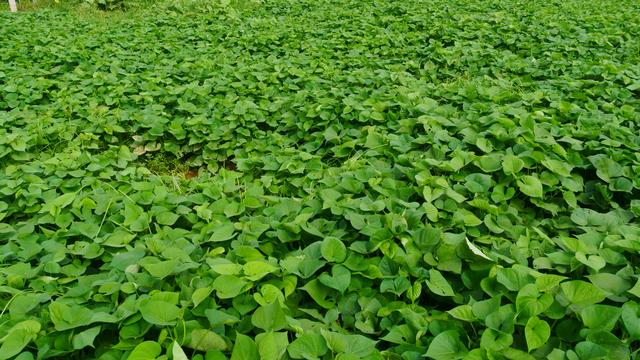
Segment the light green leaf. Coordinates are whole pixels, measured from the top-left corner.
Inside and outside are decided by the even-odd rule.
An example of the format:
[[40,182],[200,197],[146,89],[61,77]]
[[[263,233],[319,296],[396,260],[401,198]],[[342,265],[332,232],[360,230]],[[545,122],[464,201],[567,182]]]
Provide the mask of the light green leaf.
[[524,269],[520,267],[515,266],[511,268],[497,268],[497,281],[511,291],[519,291],[523,287],[533,281],[532,277],[528,274],[528,269]]
[[540,293],[537,289],[536,285],[532,284],[527,284],[519,290],[516,300],[516,309],[521,317],[525,319],[539,314],[547,310],[552,304],[554,300],[552,295],[548,293]]
[[157,343],[153,341],[146,341],[137,345],[131,353],[127,359],[128,360],[155,360],[157,356],[159,356],[162,350],[161,346]]
[[265,331],[277,331],[284,328],[287,324],[284,311],[282,310],[281,305],[277,302],[276,302],[262,306],[255,310],[254,314],[252,316],[251,321],[253,325]]
[[640,305],[633,301],[629,301],[622,306],[621,313],[622,324],[623,324],[629,335],[632,339],[639,340],[640,338]]
[[451,296],[455,296],[455,293],[450,285],[446,279],[438,270],[434,269],[429,269],[429,276],[430,274],[429,280],[425,280],[428,287],[433,293],[437,295],[450,297]]
[[595,270],[596,271],[600,270],[606,266],[605,260],[601,257],[597,255],[589,255],[588,257],[582,252],[579,251],[575,253],[575,257],[578,261]]
[[235,228],[234,223],[227,223],[216,225],[208,240],[210,242],[217,242],[226,241],[232,239],[235,235]]
[[318,278],[321,283],[326,286],[337,290],[343,293],[346,291],[351,281],[351,272],[345,267],[341,265],[334,265],[332,269],[332,274],[330,275],[326,273],[321,274],[319,278]]
[[504,156],[502,163],[502,167],[505,174],[510,175],[514,175],[518,173],[523,169],[524,163],[521,159],[514,155],[509,154]]
[[179,215],[169,211],[165,211],[160,213],[156,215],[156,219],[158,223],[164,225],[168,225],[168,226],[172,225],[178,220],[179,216]]
[[472,308],[470,305],[466,304],[465,305],[461,305],[454,308],[446,312],[450,315],[455,318],[459,320],[462,320],[468,322],[472,322],[477,320],[476,316],[473,313]]
[[578,343],[575,347],[575,351],[579,357],[579,359],[586,359],[593,360],[608,359],[608,352],[606,348],[602,346],[589,341],[585,341]]
[[77,193],[73,192],[71,193],[66,193],[58,197],[52,201],[46,204],[42,210],[49,211],[50,215],[55,216],[59,214],[61,210],[71,204],[75,200]]
[[530,197],[539,198],[543,197],[543,189],[542,184],[538,178],[534,176],[529,175],[525,175],[520,178],[517,183],[519,188],[521,192]]
[[566,277],[558,275],[550,274],[543,274],[535,278],[535,284],[538,290],[543,292],[547,292],[552,290],[558,286],[561,282],[567,279]]
[[639,298],[640,298],[640,280],[639,278],[636,282],[636,283],[632,288],[628,290],[629,293]]
[[563,294],[570,303],[582,307],[598,303],[605,299],[605,294],[598,288],[592,284],[581,280],[574,280],[572,281],[567,281],[560,284],[561,289]]
[[624,170],[622,166],[607,156],[608,155],[601,154],[589,156],[589,160],[593,165],[596,169],[596,173],[599,178],[607,182],[610,182],[612,178],[622,176],[624,175]]
[[230,360],[260,360],[260,357],[257,345],[252,339],[245,335],[237,333],[235,342],[231,356]]
[[301,288],[308,293],[315,302],[322,307],[326,309],[330,309],[334,307],[334,302],[330,299],[328,299],[328,290],[319,280],[315,279],[310,281]]
[[563,161],[552,159],[546,159],[542,161],[542,164],[550,170],[559,175],[563,177],[570,177],[573,166]]
[[124,226],[129,227],[132,231],[139,232],[147,229],[149,225],[149,215],[145,212],[143,208],[129,201],[126,201],[124,209]]
[[74,349],[82,349],[88,346],[93,347],[93,342],[100,332],[102,326],[97,326],[86,330],[79,333],[73,336],[72,344]]
[[277,268],[265,261],[256,260],[254,261],[249,261],[243,265],[243,271],[247,279],[252,281],[256,281],[271,273],[276,272]]
[[321,334],[313,333],[305,333],[292,342],[287,349],[290,357],[296,359],[317,360],[327,352],[328,348],[324,339]]
[[375,346],[377,342],[361,335],[350,335],[327,331],[321,328],[321,333],[327,344],[327,347],[335,353],[342,353],[354,355],[363,358],[375,352]]
[[343,242],[339,239],[334,237],[327,237],[322,241],[321,248],[321,253],[324,259],[330,262],[334,262],[339,263],[343,262],[347,256],[347,251],[346,247]]
[[172,345],[172,352],[173,360],[189,360],[187,356],[179,344],[178,344],[175,340]]
[[258,334],[256,337],[256,341],[261,360],[278,360],[282,358],[286,351],[288,344],[288,336],[286,332],[269,332]]
[[629,280],[625,279],[618,275],[604,272],[600,273],[587,276],[589,280],[606,294],[608,295],[622,295],[631,288],[631,283]]
[[380,285],[380,291],[384,293],[385,292],[391,292],[397,296],[401,296],[405,291],[409,290],[412,286],[411,282],[404,276],[399,276],[394,278],[388,278],[383,280]]
[[2,343],[0,347],[0,360],[8,359],[20,353],[30,342],[36,338],[41,328],[40,323],[34,320],[25,320],[13,326],[5,337],[1,339]]
[[621,308],[607,305],[595,304],[594,305],[590,305],[582,309],[580,313],[583,322],[586,327],[596,330],[611,331],[616,324],[621,314]]
[[81,306],[73,304],[66,304],[56,301],[49,304],[49,315],[57,331],[62,331],[91,324],[94,320],[94,314],[91,310]]
[[146,263],[142,265],[145,270],[154,277],[159,279],[163,279],[168,276],[174,273],[178,266],[180,264],[178,260],[169,260],[165,261],[161,261],[156,263]]
[[219,275],[213,282],[212,287],[216,292],[216,296],[221,299],[233,298],[240,294],[246,290],[246,286],[248,282],[235,276],[229,275]]
[[153,300],[145,299],[140,302],[139,306],[139,310],[145,320],[151,324],[163,326],[174,325],[176,324],[176,320],[180,317],[181,313],[180,309],[176,306],[168,302],[164,301]]
[[219,350],[223,351],[227,349],[227,344],[223,337],[216,333],[210,330],[204,329],[194,329],[191,334],[190,342],[184,346],[189,348],[201,351]]
[[490,314],[498,311],[500,306],[501,298],[498,296],[489,299],[476,302],[472,305],[472,310],[474,315],[480,319],[483,320]]
[[473,243],[467,238],[465,238],[466,245],[473,254],[486,260],[493,261],[491,258],[486,255]]
[[192,294],[192,300],[194,304],[193,306],[196,307],[206,299],[210,295],[214,288],[210,287],[203,287],[205,288],[200,288],[195,290]]
[[449,360],[462,359],[467,354],[468,350],[462,342],[460,341],[458,332],[455,330],[449,330],[440,333],[432,340],[425,355],[430,358],[436,360]]
[[491,176],[484,174],[478,173],[474,173],[465,177],[465,187],[470,191],[474,193],[483,193],[488,192],[493,183]]
[[547,322],[536,317],[531,317],[527,322],[525,328],[525,336],[527,344],[529,351],[540,347],[544,345],[550,337],[550,333],[551,329]]

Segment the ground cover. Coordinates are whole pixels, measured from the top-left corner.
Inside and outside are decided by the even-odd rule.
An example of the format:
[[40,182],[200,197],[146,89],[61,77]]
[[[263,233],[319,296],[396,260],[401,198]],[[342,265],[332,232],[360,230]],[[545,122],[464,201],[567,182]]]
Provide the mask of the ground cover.
[[100,18],[52,8],[0,16],[0,359],[325,359],[634,359],[640,344],[640,258],[640,7],[636,1],[351,1],[264,1],[260,3],[178,3]]

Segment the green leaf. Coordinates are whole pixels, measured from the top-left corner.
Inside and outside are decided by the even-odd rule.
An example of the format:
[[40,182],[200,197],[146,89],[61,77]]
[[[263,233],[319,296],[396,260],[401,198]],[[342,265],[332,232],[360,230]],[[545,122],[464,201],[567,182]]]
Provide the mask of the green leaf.
[[488,328],[483,333],[481,337],[480,346],[485,349],[489,351],[496,352],[503,352],[513,344],[513,337],[510,333],[506,333],[492,329]]
[[468,351],[464,344],[460,340],[458,332],[455,330],[449,330],[440,333],[432,340],[425,355],[425,356],[435,360],[452,360],[464,358]]
[[227,344],[223,337],[216,333],[212,331],[205,329],[194,329],[191,333],[190,341],[185,346],[189,348],[201,351],[219,350],[223,351],[227,349]]
[[344,293],[350,285],[351,279],[351,272],[345,267],[341,265],[334,265],[332,268],[332,274],[330,275],[326,273],[321,274],[318,279],[322,284],[326,286],[334,289]]
[[542,164],[550,170],[559,175],[563,177],[570,177],[573,166],[565,162],[559,160],[551,159],[546,159],[542,161]]
[[347,255],[347,251],[346,247],[343,242],[339,239],[334,237],[327,237],[322,241],[321,248],[321,253],[323,258],[328,261],[331,262],[341,263],[346,259]]
[[292,342],[287,349],[290,357],[295,359],[318,360],[329,350],[324,339],[321,334],[313,333],[305,333]]
[[618,307],[609,306],[609,305],[594,304],[583,308],[580,313],[584,325],[591,329],[606,331],[611,331],[616,324],[621,314],[621,309]]
[[571,281],[567,281],[560,284],[563,296],[571,303],[580,307],[584,307],[601,302],[605,299],[605,294],[598,288],[590,283],[579,280],[575,280]]
[[205,314],[210,323],[213,328],[215,328],[221,325],[232,325],[240,321],[238,317],[230,314],[224,311],[219,310],[215,309],[205,309]]
[[100,332],[102,326],[97,326],[86,330],[79,333],[73,336],[72,343],[74,349],[82,349],[89,346],[93,347],[93,342]]
[[465,177],[465,187],[470,191],[474,193],[484,193],[488,192],[493,183],[491,176],[484,174],[478,173],[474,173]]
[[519,291],[523,287],[528,284],[532,283],[532,278],[529,274],[527,269],[522,269],[522,267],[515,266],[512,268],[497,268],[497,281],[511,291]]
[[166,211],[160,213],[156,215],[156,219],[158,223],[164,225],[169,225],[167,226],[173,225],[178,219],[179,217],[180,216],[172,212]]
[[145,299],[140,302],[139,306],[139,310],[144,320],[151,324],[163,326],[175,325],[177,320],[181,315],[180,309],[176,306],[168,302],[164,301],[153,300]]
[[393,278],[389,279],[385,279],[381,282],[380,287],[380,291],[384,293],[385,292],[389,292],[394,294],[397,296],[401,296],[405,291],[409,290],[412,286],[410,282],[407,278],[403,276]]
[[623,167],[613,160],[607,156],[603,154],[599,154],[597,155],[593,155],[588,158],[593,165],[596,169],[596,173],[599,178],[609,183],[613,177],[623,176],[624,172]]
[[235,228],[234,223],[226,223],[220,224],[215,226],[213,231],[210,236],[208,242],[217,242],[226,241],[232,239],[235,235]]
[[525,175],[520,178],[517,183],[519,188],[521,192],[530,197],[539,198],[543,197],[543,191],[542,184],[538,178],[534,176],[529,175]]
[[629,347],[626,341],[622,341],[614,335],[609,332],[603,331],[591,331],[587,336],[587,341],[594,343],[606,349],[608,354],[606,355],[610,358],[617,359],[631,359],[631,352]]
[[260,360],[260,357],[257,345],[252,339],[245,335],[237,333],[233,349],[230,360]]
[[229,275],[219,275],[213,282],[212,287],[216,292],[216,296],[221,299],[233,298],[237,296],[246,290],[247,282],[235,276]]
[[175,340],[172,345],[172,352],[173,360],[189,360],[187,356],[179,344],[178,344]]
[[179,262],[176,260],[169,260],[165,261],[161,261],[156,263],[146,263],[142,265],[145,270],[154,277],[159,279],[163,279],[168,276],[174,273],[179,266]]
[[414,231],[413,235],[415,244],[422,250],[428,251],[434,249],[437,244],[441,241],[442,234],[441,230],[428,225],[425,227],[421,227]]
[[251,318],[251,323],[255,326],[265,331],[277,331],[283,329],[288,324],[285,318],[285,314],[278,302],[274,302],[257,308]]
[[20,353],[31,341],[35,339],[40,331],[41,327],[40,323],[34,320],[25,320],[14,325],[5,336],[1,339],[2,343],[0,347],[0,359],[3,360],[8,359]]
[[258,346],[258,350],[261,360],[277,360],[282,359],[286,351],[288,344],[288,337],[286,332],[269,332],[258,334],[256,337],[256,342]]
[[475,255],[481,258],[490,261],[494,261],[489,257],[473,243],[467,238],[465,238],[465,242],[469,250]]
[[439,271],[434,269],[429,269],[429,280],[426,280],[426,283],[429,289],[435,294],[441,296],[447,296],[445,297],[455,296],[455,293],[450,285],[446,279]]
[[625,291],[629,290],[631,288],[631,284],[629,280],[623,278],[617,275],[608,273],[599,273],[591,275],[587,276],[587,278],[607,295],[614,295],[618,296],[623,295]]
[[591,360],[602,359],[608,359],[608,350],[604,347],[589,341],[584,341],[579,343],[575,347],[575,351],[579,357],[579,359],[587,359]]
[[561,282],[567,279],[566,277],[552,274],[544,274],[536,277],[535,282],[537,289],[543,292],[547,292],[552,290],[558,286]]
[[480,225],[482,222],[474,213],[468,210],[464,209],[458,209],[456,213],[456,215],[457,219],[462,218],[462,223],[467,227],[471,227]]
[[632,288],[628,290],[629,293],[639,298],[640,298],[640,280],[639,278],[636,282],[636,283]]
[[77,195],[76,191],[71,193],[66,193],[58,197],[49,203],[45,205],[44,209],[48,209],[49,213],[54,216],[60,213],[61,210],[71,204],[75,199]]
[[505,174],[510,175],[514,175],[518,173],[523,169],[524,163],[521,159],[513,155],[509,154],[505,155],[502,161],[502,167]]
[[347,354],[354,355],[361,358],[364,358],[375,352],[375,346],[377,342],[361,335],[350,335],[327,331],[321,328],[321,333],[326,342],[328,348],[338,354]]
[[580,262],[591,268],[596,271],[600,270],[606,266],[606,261],[601,257],[597,255],[589,255],[588,257],[582,252],[579,251],[575,253],[576,259]]
[[334,189],[328,188],[329,189],[324,189],[319,192],[320,197],[323,201],[323,209],[326,209],[331,207],[335,205],[340,197],[342,197],[342,194]]
[[155,360],[157,356],[159,356],[162,350],[160,345],[153,341],[146,341],[137,345],[133,350],[127,359],[128,360]]
[[132,230],[130,231],[139,232],[147,229],[149,225],[149,215],[145,212],[143,208],[137,205],[127,201],[124,208],[124,226],[128,227]]
[[59,301],[56,301],[49,304],[49,315],[57,331],[63,331],[83,326],[88,325],[94,322],[115,322],[115,319],[109,317],[107,314],[95,312],[91,310],[81,306],[73,304],[65,304]]
[[484,320],[488,315],[492,313],[497,312],[500,306],[501,299],[498,295],[498,297],[493,297],[489,299],[481,301],[475,302],[472,306],[472,310],[474,315],[479,319]]
[[525,336],[527,344],[529,351],[540,347],[544,345],[548,340],[550,336],[551,329],[547,322],[536,317],[531,317],[527,322],[525,328]]
[[328,295],[328,290],[319,280],[315,279],[310,281],[301,288],[308,293],[315,302],[322,307],[326,309],[330,309],[334,307],[335,303],[331,299],[327,299]]
[[459,320],[462,320],[468,322],[473,322],[477,320],[476,316],[473,313],[472,308],[470,305],[464,304],[466,305],[461,305],[454,308],[446,312],[450,315],[455,318]]
[[19,294],[15,295],[13,299],[9,304],[8,310],[10,314],[14,317],[20,315],[25,315],[35,308],[41,303],[50,300],[51,297],[47,294],[29,293],[31,294]]
[[537,286],[533,284],[527,284],[519,290],[516,300],[516,309],[522,318],[526,319],[544,312],[551,306],[554,300],[553,295],[546,293],[541,294],[537,289]]
[[192,294],[192,300],[194,304],[193,306],[196,307],[201,303],[207,298],[208,298],[212,291],[213,291],[213,287],[203,287],[205,288],[200,288],[195,290]]
[[621,315],[622,323],[627,331],[630,337],[636,340],[640,340],[640,305],[633,301],[629,301],[622,306],[621,311]]
[[254,261],[249,261],[245,264],[244,264],[242,268],[246,278],[251,281],[255,281],[259,280],[265,276],[276,271],[277,269],[276,267],[264,261],[258,260]]

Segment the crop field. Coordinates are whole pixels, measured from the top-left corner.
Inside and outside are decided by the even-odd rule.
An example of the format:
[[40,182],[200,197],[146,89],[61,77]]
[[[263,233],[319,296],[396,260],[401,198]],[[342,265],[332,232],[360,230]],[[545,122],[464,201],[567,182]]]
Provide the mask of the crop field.
[[516,0],[299,0],[227,1],[183,0],[124,12],[81,12],[52,7],[0,14],[0,359],[199,360],[311,360],[640,359],[640,2],[633,0],[520,1]]

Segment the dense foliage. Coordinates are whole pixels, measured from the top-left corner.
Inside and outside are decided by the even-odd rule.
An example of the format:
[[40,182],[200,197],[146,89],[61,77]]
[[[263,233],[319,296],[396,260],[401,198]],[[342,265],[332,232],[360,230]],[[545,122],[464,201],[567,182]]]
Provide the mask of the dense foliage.
[[0,15],[0,309],[0,359],[235,359],[533,359],[634,359],[640,342],[640,7],[636,1],[403,0],[399,1],[266,0],[261,3],[180,3],[126,15],[95,19],[55,10]]

